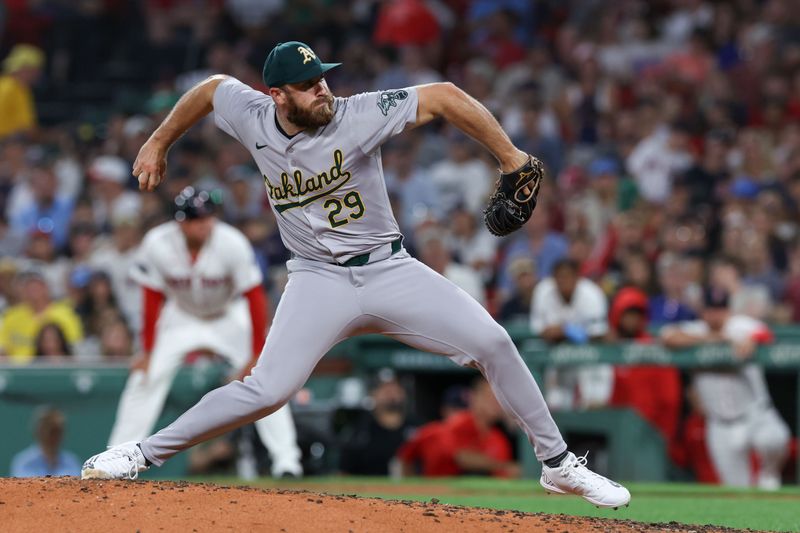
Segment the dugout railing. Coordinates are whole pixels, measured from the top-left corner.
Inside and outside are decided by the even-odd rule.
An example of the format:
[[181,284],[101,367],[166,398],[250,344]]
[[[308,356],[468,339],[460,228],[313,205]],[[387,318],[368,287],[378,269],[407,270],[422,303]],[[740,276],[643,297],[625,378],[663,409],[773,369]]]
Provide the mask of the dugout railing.
[[[60,408],[67,416],[66,447],[83,457],[104,447],[112,424],[118,399],[128,372],[124,361],[104,364],[48,362],[24,366],[0,363],[0,468],[0,476],[8,475],[12,455],[32,442],[31,417],[36,407],[46,403]],[[604,363],[616,365],[637,364],[665,364],[687,369],[739,364],[727,345],[707,345],[694,349],[671,351],[657,344],[605,344],[549,346],[533,336],[523,324],[508,328],[526,363],[539,380],[548,366],[569,366]],[[607,442],[607,470],[620,480],[665,480],[669,466],[664,445],[657,433],[631,410],[602,409],[589,411],[559,412],[554,415],[565,433],[600,434]],[[300,411],[324,404],[329,407],[336,403],[337,380],[346,375],[368,376],[381,368],[390,367],[405,375],[474,372],[457,366],[445,358],[417,351],[385,337],[365,336],[345,341],[336,346],[309,382]],[[181,369],[157,426],[166,425],[218,384],[225,373],[223,365],[205,362]],[[800,327],[775,327],[776,342],[759,348],[753,359],[770,371],[793,376],[796,421],[795,428],[800,427]],[[158,477],[179,477],[186,473],[186,458],[181,454],[158,471]],[[537,474],[537,465],[529,446],[521,446],[524,471],[529,477]]]

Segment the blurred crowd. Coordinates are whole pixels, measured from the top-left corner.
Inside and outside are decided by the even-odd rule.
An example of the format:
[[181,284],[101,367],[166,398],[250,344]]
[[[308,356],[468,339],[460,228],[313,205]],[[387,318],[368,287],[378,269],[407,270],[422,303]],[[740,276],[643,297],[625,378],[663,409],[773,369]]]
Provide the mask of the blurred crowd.
[[[210,73],[225,72],[263,90],[260,72],[265,53],[275,42],[290,38],[306,39],[322,57],[345,62],[328,77],[337,96],[449,79],[487,105],[518,146],[543,159],[549,174],[536,215],[522,231],[503,240],[490,237],[483,227],[480,213],[496,177],[496,164],[482,148],[458,132],[438,124],[401,136],[383,149],[387,185],[407,246],[426,263],[467,290],[501,321],[529,319],[533,289],[562,258],[578,262],[581,274],[599,286],[608,302],[624,286],[638,287],[647,295],[653,323],[690,318],[702,307],[702,289],[709,281],[735,293],[735,310],[769,321],[800,321],[800,251],[797,222],[800,200],[800,35],[797,11],[785,0],[717,2],[690,0],[647,2],[438,0],[257,2],[156,0],[137,2],[7,1],[2,16],[3,75],[0,79],[0,307],[13,311],[4,322],[33,322],[11,306],[23,301],[41,311],[64,301],[74,313],[55,307],[49,320],[61,329],[38,340],[47,352],[123,353],[134,345],[141,297],[125,273],[144,232],[170,216],[170,201],[186,184],[218,191],[223,199],[221,218],[243,229],[256,249],[265,275],[280,289],[286,253],[265,200],[261,178],[246,151],[207,121],[184,137],[171,152],[169,179],[157,194],[138,194],[130,170],[138,149],[183,91]],[[24,349],[0,335],[3,351],[33,353],[29,338]],[[736,275],[722,275],[713,268],[715,258],[735,267]],[[16,281],[34,263],[37,273]],[[79,87],[83,98],[66,101]]]
[[[70,309],[54,307],[51,320],[62,330],[39,339],[47,353],[124,353],[135,341],[141,297],[126,273],[144,232],[170,217],[170,201],[186,184],[217,191],[223,203],[221,218],[243,229],[256,249],[266,277],[280,292],[286,256],[259,175],[245,149],[206,122],[185,136],[170,153],[169,180],[156,194],[138,194],[130,170],[139,147],[186,89],[210,73],[225,72],[264,90],[259,74],[266,50],[283,38],[305,38],[322,57],[345,62],[328,80],[337,95],[451,79],[488,106],[518,146],[543,159],[549,175],[535,216],[523,230],[505,239],[492,238],[483,228],[480,212],[493,188],[497,165],[486,152],[460,133],[437,124],[402,136],[384,147],[385,180],[408,247],[426,263],[468,291],[502,321],[529,320],[533,290],[562,258],[577,262],[582,276],[599,286],[607,302],[625,285],[640,288],[648,299],[650,321],[661,323],[694,317],[702,306],[702,288],[710,281],[735,294],[734,309],[771,322],[800,322],[800,249],[797,224],[800,199],[800,14],[785,0],[716,2],[694,0],[597,2],[442,0],[256,2],[155,0],[138,2],[17,0],[1,11],[3,70],[0,84],[0,305],[5,311],[23,300],[38,311],[64,301]],[[34,353],[29,339],[8,339],[0,334],[3,351]],[[735,275],[716,275],[714,258],[734,266]],[[5,321],[33,324],[28,316],[12,313]],[[34,263],[36,272],[18,279]]]
[[[552,343],[646,338],[655,327],[699,319],[724,300],[728,312],[765,323],[800,323],[800,11],[791,0],[535,0],[139,0],[8,0],[0,10],[0,268],[0,350],[22,362],[36,355],[109,356],[135,352],[142,297],[127,273],[144,232],[170,218],[170,202],[187,184],[214,192],[222,203],[220,218],[242,229],[253,245],[275,303],[286,278],[284,249],[257,170],[246,150],[207,120],[183,137],[169,153],[169,178],[156,193],[139,194],[130,168],[140,146],[185,90],[211,73],[227,73],[262,91],[261,70],[267,51],[280,40],[306,40],[324,60],[344,62],[327,77],[336,96],[449,80],[486,104],[518,147],[542,158],[548,174],[535,215],[522,230],[502,240],[484,230],[480,213],[497,177],[496,162],[482,148],[458,132],[437,123],[403,134],[382,149],[386,181],[396,217],[412,253],[475,297],[501,322],[521,321]],[[613,402],[614,395],[635,393],[609,389],[608,368],[592,376],[547,376],[553,406]],[[741,343],[712,327],[708,339]],[[738,350],[747,357],[759,339],[748,338]],[[648,406],[655,418],[662,407]]]

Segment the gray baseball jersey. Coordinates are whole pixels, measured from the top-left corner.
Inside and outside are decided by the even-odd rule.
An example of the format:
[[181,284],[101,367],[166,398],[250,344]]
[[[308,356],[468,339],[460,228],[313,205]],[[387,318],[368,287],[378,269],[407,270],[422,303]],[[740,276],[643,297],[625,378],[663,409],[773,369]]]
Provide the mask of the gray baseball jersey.
[[263,176],[272,208],[275,212],[284,245],[297,256],[319,261],[343,263],[354,256],[368,252],[401,236],[391,208],[384,180],[380,150],[381,144],[416,121],[417,93],[415,88],[359,94],[348,98],[335,98],[334,117],[330,123],[318,129],[301,132],[289,138],[276,124],[275,105],[270,97],[232,78],[218,84],[213,103],[216,124],[243,144],[254,158]]
[[[459,364],[479,368],[488,379],[499,402],[526,432],[540,460],[555,457],[567,447],[531,374],[506,331],[471,296],[393,244],[400,236],[384,184],[379,145],[416,121],[418,94],[414,88],[362,94],[335,100],[333,120],[326,126],[288,138],[278,127],[272,99],[230,78],[218,84],[213,101],[217,124],[247,147],[261,170],[284,243],[296,256],[286,264],[290,275],[257,365],[242,382],[236,381],[210,393],[174,423],[140,443],[143,454],[158,466],[177,452],[237,426],[273,413],[304,384],[319,360],[337,341],[369,332],[387,335],[418,349],[443,354]],[[357,266],[344,266],[351,257],[369,253],[368,261]]]

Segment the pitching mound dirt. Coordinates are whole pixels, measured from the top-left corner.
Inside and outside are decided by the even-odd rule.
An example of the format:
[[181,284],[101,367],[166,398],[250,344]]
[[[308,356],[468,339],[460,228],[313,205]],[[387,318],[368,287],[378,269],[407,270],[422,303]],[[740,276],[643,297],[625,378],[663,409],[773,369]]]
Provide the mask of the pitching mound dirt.
[[456,532],[460,533],[511,532],[687,532],[735,531],[730,529],[670,524],[646,524],[629,521],[514,512],[446,505],[319,494],[305,491],[269,490],[176,482],[156,482],[84,481],[66,478],[0,479],[0,530],[6,533],[54,531],[67,532],[216,532],[220,531],[308,533],[339,532]]

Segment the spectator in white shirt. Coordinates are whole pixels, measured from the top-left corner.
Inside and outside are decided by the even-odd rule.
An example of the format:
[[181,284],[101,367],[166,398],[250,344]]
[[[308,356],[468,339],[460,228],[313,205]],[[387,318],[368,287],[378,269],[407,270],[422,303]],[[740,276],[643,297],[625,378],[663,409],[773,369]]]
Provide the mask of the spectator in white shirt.
[[[602,340],[608,332],[608,306],[607,299],[601,288],[589,279],[580,277],[578,263],[569,259],[559,260],[554,267],[552,276],[544,279],[534,289],[530,320],[532,331],[551,343],[562,343],[585,344],[593,340]],[[595,407],[608,404],[613,386],[613,368],[609,365],[589,365],[568,369],[550,368],[545,376],[545,398],[552,409],[571,409],[577,407]]]
[[627,168],[637,184],[639,195],[647,201],[658,204],[664,204],[671,194],[673,181],[676,174],[688,170],[694,160],[689,150],[689,133],[685,125],[678,123],[669,128],[665,127],[659,127],[650,135],[641,140],[633,150],[627,160]]
[[608,309],[607,299],[601,288],[591,280],[580,277],[578,264],[568,258],[555,263],[553,275],[542,280],[535,288],[531,311],[531,329],[548,342],[561,342],[565,341],[580,344],[593,340],[602,339],[608,331],[607,313]]

